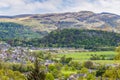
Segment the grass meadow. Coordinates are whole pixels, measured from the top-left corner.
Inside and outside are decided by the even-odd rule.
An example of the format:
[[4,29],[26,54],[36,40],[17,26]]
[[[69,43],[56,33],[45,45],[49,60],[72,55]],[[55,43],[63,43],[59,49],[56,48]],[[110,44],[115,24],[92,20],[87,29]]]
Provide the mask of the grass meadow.
[[92,61],[98,63],[104,64],[108,63],[106,64],[116,63],[120,63],[120,61],[116,60],[110,60],[110,58],[114,58],[114,57],[117,53],[113,51],[99,51],[97,52],[70,52],[63,54],[64,53],[58,54],[58,56],[59,58],[65,55],[66,57],[70,57],[75,61],[84,62],[90,60],[90,56],[91,58],[91,55],[95,55],[99,56],[104,55],[105,56],[105,60],[91,60]]

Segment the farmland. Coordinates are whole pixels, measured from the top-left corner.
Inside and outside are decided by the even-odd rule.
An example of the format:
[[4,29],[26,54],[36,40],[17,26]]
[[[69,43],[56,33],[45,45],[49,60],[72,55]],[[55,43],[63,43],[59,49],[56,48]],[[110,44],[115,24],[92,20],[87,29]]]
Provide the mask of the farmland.
[[119,63],[119,61],[117,60],[110,60],[113,58],[115,58],[113,57],[117,54],[113,51],[98,51],[96,52],[69,52],[65,54],[58,54],[58,56],[59,58],[65,55],[66,57],[70,57],[75,61],[82,62],[90,60],[91,56],[93,55],[97,56],[101,56],[104,55],[105,57],[105,59],[103,60],[91,60],[91,61],[104,64],[109,63],[107,64],[114,63]]

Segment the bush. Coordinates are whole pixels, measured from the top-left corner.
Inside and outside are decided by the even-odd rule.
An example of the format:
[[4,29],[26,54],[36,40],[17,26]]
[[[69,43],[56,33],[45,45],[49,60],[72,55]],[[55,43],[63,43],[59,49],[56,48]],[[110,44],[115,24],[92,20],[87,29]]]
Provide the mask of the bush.
[[25,76],[21,73],[18,71],[13,71],[9,69],[4,69],[6,70],[2,69],[0,71],[0,80],[26,80]]
[[93,68],[93,62],[89,61],[85,61],[87,62],[84,62],[84,67],[89,68],[87,69]]
[[46,80],[54,80],[54,77],[51,73],[47,73],[46,76]]
[[81,63],[72,61],[69,63],[69,66],[73,67],[78,70],[80,70],[82,67]]

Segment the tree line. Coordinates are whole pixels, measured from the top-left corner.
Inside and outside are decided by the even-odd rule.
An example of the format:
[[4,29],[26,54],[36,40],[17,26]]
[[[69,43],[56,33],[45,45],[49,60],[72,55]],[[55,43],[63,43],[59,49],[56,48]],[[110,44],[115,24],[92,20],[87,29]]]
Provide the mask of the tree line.
[[81,48],[87,49],[98,50],[114,50],[114,47],[118,46],[118,45],[120,41],[120,34],[112,32],[99,31],[95,30],[88,30],[72,29],[64,29],[62,30],[57,30],[53,31],[43,38],[41,39],[35,39],[28,42],[26,43],[28,44],[35,45],[33,46],[46,47],[66,47]]

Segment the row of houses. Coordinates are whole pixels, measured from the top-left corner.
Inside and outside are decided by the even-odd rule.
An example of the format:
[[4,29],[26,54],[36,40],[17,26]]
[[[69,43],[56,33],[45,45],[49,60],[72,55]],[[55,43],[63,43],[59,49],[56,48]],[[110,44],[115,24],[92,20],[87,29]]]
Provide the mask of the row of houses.
[[0,59],[3,61],[7,62],[11,62],[20,63],[18,62],[23,63],[27,63],[25,62],[30,60],[31,61],[35,60],[34,59],[34,58],[31,54],[29,50],[29,48],[23,47],[12,47],[8,44],[4,43],[0,43]]
[[[20,63],[26,64],[28,61],[33,62],[35,59],[35,57],[33,53],[31,52],[35,49],[31,49],[26,47],[19,47],[21,46],[16,47],[12,47],[8,44],[4,43],[0,43],[0,60],[1,60],[5,62]],[[54,62],[50,60],[45,60],[44,64],[47,65],[55,63]]]

